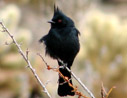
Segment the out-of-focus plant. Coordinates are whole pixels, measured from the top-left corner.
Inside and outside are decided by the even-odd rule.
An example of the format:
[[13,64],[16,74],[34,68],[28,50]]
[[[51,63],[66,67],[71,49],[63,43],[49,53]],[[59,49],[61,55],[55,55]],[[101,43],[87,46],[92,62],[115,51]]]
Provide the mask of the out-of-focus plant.
[[[22,47],[25,49],[27,45],[28,46],[31,42],[32,40],[31,31],[25,28],[23,28],[19,27],[20,17],[21,19],[21,13],[18,7],[14,5],[9,5],[4,8],[0,10],[0,19],[4,22],[7,27],[8,27],[9,31],[14,33],[14,36],[16,36],[18,42],[23,43]],[[9,47],[5,45],[4,45],[6,40],[9,45],[11,42],[11,40],[7,35],[0,31],[0,56],[1,54],[0,59],[0,67],[8,67],[12,68],[22,66],[23,68],[24,62],[23,64],[22,58],[19,58],[16,50],[15,45],[11,45],[11,47]],[[2,31],[2,28],[1,29]]]
[[[21,57],[20,57],[14,44],[12,44],[12,40],[9,38],[7,34],[2,32],[3,29],[0,25],[0,75],[0,94],[2,98],[18,98],[16,97],[26,98],[35,96],[35,94],[39,94],[37,95],[42,96],[39,89],[41,88],[34,85],[37,85],[34,83],[29,83],[29,79],[33,79],[30,74],[29,72],[24,71],[26,64]],[[6,26],[9,30],[16,38],[16,39],[20,45],[21,44],[22,49],[26,50],[32,42],[32,35],[30,30],[22,27],[19,25],[21,17],[21,13],[19,8],[15,5],[6,5],[4,8],[0,9],[0,19]],[[34,86],[37,87],[36,90],[36,91],[33,90]],[[4,44],[10,44],[9,46]],[[28,58],[31,59],[31,57]],[[32,62],[34,62],[33,60]],[[5,42],[6,41],[8,42]],[[31,85],[33,86],[30,86]],[[3,92],[5,93],[2,93]]]
[[109,88],[111,88],[111,86],[116,86],[116,88],[111,95],[114,98],[125,98],[127,90],[126,84],[127,82],[127,37],[127,21],[125,20],[121,20],[121,19],[116,16],[118,15],[108,14],[108,15],[100,11],[96,10],[87,13],[85,19],[81,21],[80,25],[80,29],[82,34],[81,46],[81,50],[78,56],[79,58],[80,67],[85,67],[85,65],[92,66],[92,71],[97,74],[92,75],[91,73],[91,78],[95,75],[99,76],[98,82],[96,84],[94,80],[93,83],[95,85],[96,91],[97,89],[96,87],[99,87],[99,81],[103,81],[107,86]]

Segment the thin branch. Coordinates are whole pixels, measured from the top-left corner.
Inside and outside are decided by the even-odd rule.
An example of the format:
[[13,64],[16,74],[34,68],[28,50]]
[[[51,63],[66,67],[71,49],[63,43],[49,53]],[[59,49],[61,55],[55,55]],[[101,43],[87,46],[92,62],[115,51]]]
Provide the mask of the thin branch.
[[72,75],[78,82],[82,87],[86,92],[87,90],[87,93],[92,97],[90,98],[95,98],[91,91],[86,87],[80,79],[81,78],[78,78],[67,66],[66,68]]
[[28,47],[26,51],[26,55],[27,61],[29,59],[28,56],[29,52]]
[[74,90],[71,92],[75,92],[76,95],[78,95],[78,98],[83,97],[84,98],[88,98],[88,97],[84,95],[76,89],[78,88],[76,87],[74,87],[70,82],[70,80],[59,71],[59,67],[57,68],[53,68],[48,65],[40,53],[38,53],[36,54],[40,56],[42,60],[45,64],[46,65],[48,70],[52,70],[59,73],[59,75],[66,81],[60,84],[61,85],[65,84],[63,83],[68,83],[70,87],[72,87]]
[[101,97],[104,98],[108,98],[113,89],[117,87],[114,86],[108,91],[108,94],[106,91],[103,85],[103,81],[102,83],[101,90]]
[[47,67],[49,66],[40,53],[37,53],[38,57],[39,55]]
[[105,94],[107,94],[107,93],[104,88],[103,83],[102,81],[101,90],[101,97],[104,98],[105,98]]
[[113,89],[117,87],[113,86],[108,92],[106,96],[106,98],[108,98]]
[[67,66],[67,64],[60,60],[59,60],[62,64],[71,74],[75,79],[76,81],[77,79],[77,81],[82,87],[91,97],[91,98],[95,98],[91,91],[86,87],[80,79],[80,78],[77,77]]
[[44,91],[47,95],[49,98],[52,98],[45,86],[41,81],[37,74],[36,73],[35,69],[33,68],[29,60],[28,59],[28,52],[29,52],[27,48],[26,54],[27,55],[25,55],[20,46],[17,42],[14,37],[5,26],[0,20],[0,25],[2,26],[3,32],[5,32],[9,35],[13,42],[16,46],[20,54],[26,62],[28,64],[27,67],[30,68],[30,69],[37,80],[39,84],[40,84]]
[[[78,77],[65,65],[68,65],[64,63],[60,60],[58,60],[62,63],[63,67],[64,67],[69,71],[74,78],[75,79],[76,79],[81,86],[82,86],[85,91],[87,91],[87,93],[92,97],[90,98],[95,98],[91,91],[88,89]],[[47,67],[47,69],[53,69],[51,68],[50,67],[46,62],[42,56],[41,54],[37,53],[37,55],[39,55],[44,62]],[[59,73],[60,73],[60,72],[59,71]],[[63,76],[62,75],[62,77],[63,77]],[[66,81],[66,78],[65,79]]]
[[75,90],[73,92],[77,93],[75,94],[79,96],[78,98],[80,98],[82,96],[84,98],[88,98],[88,97],[84,95],[76,89],[78,88],[76,87],[74,87],[70,82],[66,76],[64,76],[58,69],[58,72],[63,79],[67,82],[68,82],[69,86],[73,88]]
[[37,53],[38,57],[39,55],[40,57],[45,64],[48,70],[53,69],[58,69],[56,68],[51,68],[44,59],[40,53]]

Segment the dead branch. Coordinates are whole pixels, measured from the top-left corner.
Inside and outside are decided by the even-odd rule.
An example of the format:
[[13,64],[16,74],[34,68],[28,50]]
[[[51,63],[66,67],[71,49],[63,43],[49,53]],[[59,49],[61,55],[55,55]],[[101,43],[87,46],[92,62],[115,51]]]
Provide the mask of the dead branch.
[[26,54],[27,55],[25,55],[20,46],[17,42],[13,35],[12,35],[2,22],[0,20],[0,24],[2,27],[3,31],[1,32],[5,32],[9,35],[13,42],[16,46],[20,54],[28,65],[27,64],[28,69],[29,67],[30,69],[37,80],[39,84],[40,84],[44,91],[44,93],[46,93],[49,98],[52,98],[45,86],[41,81],[39,77],[36,72],[36,71],[32,66],[29,60],[28,59],[28,54],[29,50],[27,48]]
[[95,98],[91,91],[88,89],[80,79],[80,78],[77,77],[67,66],[67,64],[63,63],[60,59],[59,61],[64,64],[61,65],[65,65],[64,66],[71,74],[74,78],[76,81],[77,79],[77,81],[82,87],[91,97],[91,98]]
[[101,91],[101,97],[104,98],[109,98],[109,96],[113,89],[117,87],[114,86],[108,91],[108,94],[106,91],[103,85],[103,84],[102,82]]
[[[39,84],[40,84],[44,91],[44,93],[46,93],[49,98],[52,98],[45,86],[41,81],[39,77],[36,72],[36,71],[32,66],[30,62],[28,57],[29,51],[27,48],[26,53],[25,55],[20,46],[22,45],[18,44],[14,37],[5,26],[0,20],[0,25],[1,25],[3,30],[2,31],[2,32],[6,32],[10,37],[12,39],[12,43],[9,43],[5,42],[5,45],[9,45],[13,43],[15,44],[20,54],[23,58],[27,64],[26,68],[27,67],[30,68],[30,69],[37,80]],[[79,98],[83,97],[84,98],[88,98],[88,97],[84,95],[76,89],[78,88],[76,87],[75,87],[69,82],[68,78],[63,75],[59,70],[59,68],[53,68],[49,66],[40,53],[38,53],[36,54],[40,56],[42,60],[45,64],[46,65],[48,70],[53,70],[59,73],[61,77],[64,77],[62,78],[66,81],[64,82],[68,82],[69,86],[73,87],[74,89],[74,91],[78,97]],[[60,60],[59,60],[62,64],[64,68],[66,68],[71,74],[76,81],[77,79],[77,81],[82,87],[91,97],[91,98],[95,98],[91,91],[86,87],[80,79],[81,78],[79,78],[66,66],[68,65],[64,63]],[[115,87],[112,87],[108,92],[108,93],[106,92],[104,87],[102,83],[101,92],[101,97],[104,98],[108,98],[110,94]]]
[[[75,79],[77,80],[79,84],[83,87],[84,90],[88,92],[88,94],[92,97],[90,98],[95,98],[91,91],[87,88],[79,78],[67,67],[66,64],[65,64],[60,60],[59,60],[62,64],[63,66],[64,64],[64,66],[71,74],[74,78]],[[62,76],[64,80],[70,84],[68,85],[72,87],[73,87],[75,91],[74,91],[78,96],[79,94],[79,98],[80,98],[80,96],[84,97],[85,98],[89,98],[87,97],[80,92],[76,90],[78,89],[73,86],[71,85],[73,84],[69,83],[69,81],[66,77],[62,75],[62,74],[57,67],[57,71],[61,76],[61,78]],[[47,69],[53,69],[55,68],[51,68],[46,62],[40,53],[37,53],[37,55],[39,55],[47,67]]]

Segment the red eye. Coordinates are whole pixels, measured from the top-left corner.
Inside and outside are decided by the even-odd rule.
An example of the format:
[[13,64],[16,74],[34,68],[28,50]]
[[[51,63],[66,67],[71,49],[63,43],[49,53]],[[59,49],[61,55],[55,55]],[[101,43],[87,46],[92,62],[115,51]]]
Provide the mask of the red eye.
[[60,19],[59,18],[58,23],[61,23],[63,21]]

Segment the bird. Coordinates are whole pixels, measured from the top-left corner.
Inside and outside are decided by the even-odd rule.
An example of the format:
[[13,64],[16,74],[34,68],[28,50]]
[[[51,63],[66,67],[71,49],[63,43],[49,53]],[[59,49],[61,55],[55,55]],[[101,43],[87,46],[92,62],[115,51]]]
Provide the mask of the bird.
[[[80,33],[78,29],[75,26],[75,24],[72,19],[64,14],[59,8],[54,5],[54,13],[53,18],[49,21],[47,22],[51,24],[51,27],[48,33],[49,34],[44,35],[39,41],[39,42],[44,43],[45,47],[45,53],[51,57],[52,58],[57,60],[59,66],[59,70],[62,74],[62,75],[66,77],[73,86],[71,75],[71,74],[64,66],[63,64],[66,64],[66,68],[67,66],[71,71],[71,67],[75,58],[78,53],[80,49],[79,37]],[[74,89],[73,87],[69,85],[69,83],[65,81],[66,80],[62,78],[60,74],[59,73],[58,85],[58,89],[57,91],[58,95],[63,97],[66,96],[74,96],[75,94]]]

